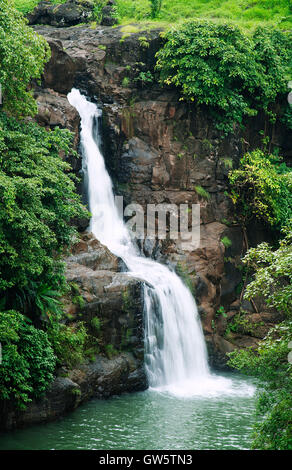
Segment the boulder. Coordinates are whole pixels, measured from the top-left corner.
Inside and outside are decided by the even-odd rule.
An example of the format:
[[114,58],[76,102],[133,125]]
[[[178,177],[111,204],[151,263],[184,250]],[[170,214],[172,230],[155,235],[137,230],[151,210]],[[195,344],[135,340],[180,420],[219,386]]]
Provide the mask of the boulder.
[[116,24],[117,24],[116,10],[115,6],[116,2],[113,0],[109,0],[106,5],[102,8],[101,17],[101,25],[106,26],[112,26]]
[[60,27],[73,26],[78,24],[87,22],[93,19],[93,12],[94,4],[90,1],[69,0],[68,2],[60,4],[54,5],[50,2],[44,1],[40,2],[28,16],[28,20],[30,25],[42,24]]

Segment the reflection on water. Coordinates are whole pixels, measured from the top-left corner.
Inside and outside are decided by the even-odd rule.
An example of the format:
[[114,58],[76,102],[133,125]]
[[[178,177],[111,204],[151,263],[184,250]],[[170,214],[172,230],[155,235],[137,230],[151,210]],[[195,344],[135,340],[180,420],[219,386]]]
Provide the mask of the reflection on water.
[[98,449],[103,450],[113,449],[171,450],[195,449],[248,449],[250,445],[250,435],[254,419],[254,399],[251,382],[232,374],[232,379],[240,394],[227,395],[208,397],[179,398],[168,394],[149,391],[115,397],[108,400],[93,400],[59,421],[13,432],[0,436],[0,449]]

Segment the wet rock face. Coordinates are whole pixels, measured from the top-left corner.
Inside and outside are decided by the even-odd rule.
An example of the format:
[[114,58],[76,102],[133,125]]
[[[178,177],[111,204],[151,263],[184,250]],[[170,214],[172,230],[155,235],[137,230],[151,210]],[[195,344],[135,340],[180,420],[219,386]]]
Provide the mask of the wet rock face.
[[[82,240],[73,248],[73,255],[67,259],[67,270],[66,277],[69,285],[74,285],[74,289],[78,291],[78,297],[83,299],[81,307],[71,295],[63,301],[65,310],[72,320],[84,321],[91,335],[96,336],[101,351],[107,354],[108,348],[117,351],[133,353],[142,367],[144,358],[143,314],[144,306],[143,283],[124,272],[120,272],[121,261],[95,239],[92,235],[85,233]],[[96,318],[98,322],[98,330],[96,326]]]
[[[54,53],[45,70],[43,85],[65,94],[71,89],[72,84],[103,105],[103,141],[106,164],[114,183],[116,193],[123,196],[125,205],[133,202],[142,205],[146,214],[147,204],[177,204],[200,205],[200,245],[183,248],[179,240],[142,240],[140,246],[144,254],[174,267],[180,265],[193,286],[210,354],[211,363],[216,366],[225,367],[227,349],[243,344],[245,340],[238,336],[226,338],[226,328],[217,313],[220,306],[228,313],[240,294],[242,279],[239,262],[245,246],[240,228],[235,224],[232,204],[228,195],[228,170],[238,165],[239,160],[244,153],[261,145],[260,129],[271,125],[260,115],[248,122],[245,130],[235,129],[234,135],[224,138],[216,129],[207,113],[180,101],[177,92],[172,89],[162,89],[154,82],[149,84],[141,82],[139,75],[141,71],[154,73],[155,55],[163,40],[160,36],[160,30],[142,31],[125,34],[121,27],[111,28],[99,26],[94,29],[83,26],[71,28],[57,28],[37,26],[37,31],[47,37]],[[273,144],[280,148],[280,153],[287,159],[291,158],[288,131],[277,122],[273,134]],[[257,342],[257,337],[245,332],[246,343]],[[226,247],[221,241],[227,236],[233,245]],[[140,40],[141,35],[146,37],[147,47]],[[260,312],[266,312],[265,306],[256,308]],[[250,313],[257,313],[252,305]],[[262,240],[267,234],[261,231]],[[249,232],[253,234],[254,228],[250,227]],[[86,254],[84,264],[89,262]]]

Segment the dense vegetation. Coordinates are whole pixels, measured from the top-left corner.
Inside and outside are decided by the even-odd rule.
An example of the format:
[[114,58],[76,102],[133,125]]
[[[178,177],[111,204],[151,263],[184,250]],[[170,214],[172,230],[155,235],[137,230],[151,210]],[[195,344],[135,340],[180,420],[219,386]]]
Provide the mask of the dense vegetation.
[[56,363],[55,355],[46,332],[36,328],[32,325],[28,318],[16,311],[0,312],[0,339],[3,346],[3,361],[0,368],[0,400],[7,400],[12,399],[18,407],[23,408],[26,403],[30,401],[32,397],[38,397],[42,395],[52,379]]
[[258,351],[243,350],[238,353],[231,353],[230,365],[248,374],[256,376],[260,382],[260,391],[257,408],[260,417],[264,416],[255,427],[254,434],[253,448],[264,450],[285,450],[292,449],[292,430],[291,426],[292,416],[292,363],[287,361],[290,350],[289,346],[292,340],[292,321],[287,321],[272,329],[257,350]]
[[40,282],[57,287],[60,282],[58,274],[60,270],[56,255],[62,247],[70,243],[73,231],[68,222],[74,217],[82,213],[78,197],[75,193],[75,186],[71,176],[67,173],[70,167],[59,156],[60,151],[68,151],[71,138],[70,133],[56,129],[52,131],[47,131],[34,123],[19,122],[15,118],[9,117],[3,113],[0,117],[0,196],[2,203],[0,217],[1,238],[0,243],[0,294],[5,295],[12,290],[15,297],[14,289],[30,289],[35,282]]
[[[257,0],[253,1],[247,0],[238,1],[234,0],[162,0],[161,9],[157,11],[156,20],[171,24],[191,18],[206,18],[217,21],[224,20],[232,21],[246,28],[253,27],[263,22],[273,24],[285,28],[291,26],[292,18],[291,3],[287,0]],[[150,17],[148,0],[137,0],[134,2],[131,0],[117,0],[118,14],[122,22],[140,20],[146,20]]]
[[284,316],[284,321],[272,329],[256,350],[241,350],[230,353],[230,365],[248,374],[255,375],[260,380],[260,392],[257,407],[259,415],[265,417],[255,426],[253,448],[258,449],[277,450],[292,449],[292,362],[289,358],[292,336],[292,238],[291,234],[292,216],[292,189],[291,185],[292,171],[275,156],[257,150],[245,155],[241,160],[239,169],[231,171],[229,177],[232,189],[232,195],[238,219],[243,229],[256,218],[262,220],[267,226],[273,228],[278,239],[278,246],[273,247],[266,243],[262,243],[256,247],[249,249],[243,260],[247,268],[247,275],[250,280],[245,290],[244,299],[263,298],[269,308],[273,308]]
[[[263,24],[276,26],[282,29],[291,28],[292,20],[292,15],[291,4],[289,0],[241,0],[240,2],[236,0],[130,0],[117,0],[117,15],[120,23],[141,22],[154,23],[168,27],[168,25],[193,18],[201,19],[202,18],[217,21],[227,20],[248,29]],[[21,12],[26,13],[33,9],[39,0],[14,0],[16,6]],[[97,7],[106,3],[106,0],[92,0]],[[61,3],[66,0],[50,0],[54,3]]]
[[291,231],[281,242],[278,249],[274,250],[266,243],[262,243],[258,247],[250,249],[243,261],[255,272],[253,281],[248,285],[245,296],[248,300],[257,295],[263,296],[269,306],[284,314],[286,318],[283,322],[273,328],[259,346],[256,351],[248,350],[237,351],[230,354],[230,365],[248,374],[255,375],[260,381],[260,392],[257,407],[259,415],[264,415],[264,420],[260,421],[255,427],[253,447],[257,449],[276,450],[292,449],[292,362],[289,358],[292,341],[292,256]]
[[288,92],[288,78],[291,71],[292,51],[292,36],[279,31],[266,28],[257,28],[251,36],[247,36],[241,32],[239,28],[226,23],[218,24],[207,21],[189,21],[178,27],[170,30],[165,36],[166,42],[164,46],[157,54],[157,63],[156,67],[160,73],[160,82],[165,85],[173,85],[179,89],[183,98],[189,101],[194,101],[198,104],[208,106],[208,110],[215,118],[217,127],[227,133],[233,130],[234,122],[242,123],[245,116],[255,116],[259,110],[263,110],[275,120],[271,107],[274,103],[277,96]]
[[76,193],[74,179],[70,172],[70,167],[61,157],[72,153],[70,132],[56,128],[52,131],[44,129],[26,117],[36,112],[36,104],[28,88],[31,80],[39,78],[45,63],[49,57],[47,42],[27,27],[23,18],[11,5],[10,0],[0,0],[0,78],[3,95],[3,107],[0,112],[0,198],[1,202],[0,221],[0,339],[2,346],[3,362],[0,369],[0,399],[13,399],[18,406],[23,406],[30,400],[43,394],[52,378],[56,363],[70,363],[80,359],[80,353],[86,337],[83,326],[73,329],[62,324],[62,313],[59,298],[66,286],[61,259],[62,252],[70,243],[76,231],[70,224],[71,219],[86,214]]
[[237,217],[242,225],[245,226],[255,218],[260,220],[275,229],[280,230],[287,226],[291,228],[292,220],[292,169],[288,167],[277,155],[266,153],[259,149],[244,155],[240,162],[240,167],[230,173],[229,177],[232,188],[231,194],[235,207]]
[[26,89],[32,80],[40,78],[45,63],[48,61],[50,54],[48,45],[42,37],[34,33],[31,28],[27,27],[21,14],[13,7],[13,3],[6,0],[1,0],[0,9],[0,81],[2,89],[2,94],[4,98],[4,109],[11,113],[24,116],[36,112],[36,104],[32,96]]

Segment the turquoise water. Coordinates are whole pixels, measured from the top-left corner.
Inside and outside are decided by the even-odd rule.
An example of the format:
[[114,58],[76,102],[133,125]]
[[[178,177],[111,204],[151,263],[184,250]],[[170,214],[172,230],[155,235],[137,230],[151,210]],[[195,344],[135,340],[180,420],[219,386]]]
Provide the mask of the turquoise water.
[[148,390],[144,392],[123,395],[106,400],[92,400],[69,415],[55,422],[9,433],[0,436],[0,449],[54,449],[58,450],[69,449],[94,449],[105,450],[124,449],[131,450],[135,449],[150,450],[246,449],[250,448],[250,435],[254,421],[255,398],[252,392],[252,382],[232,373],[232,378],[237,392],[230,396],[225,396],[181,398]]

